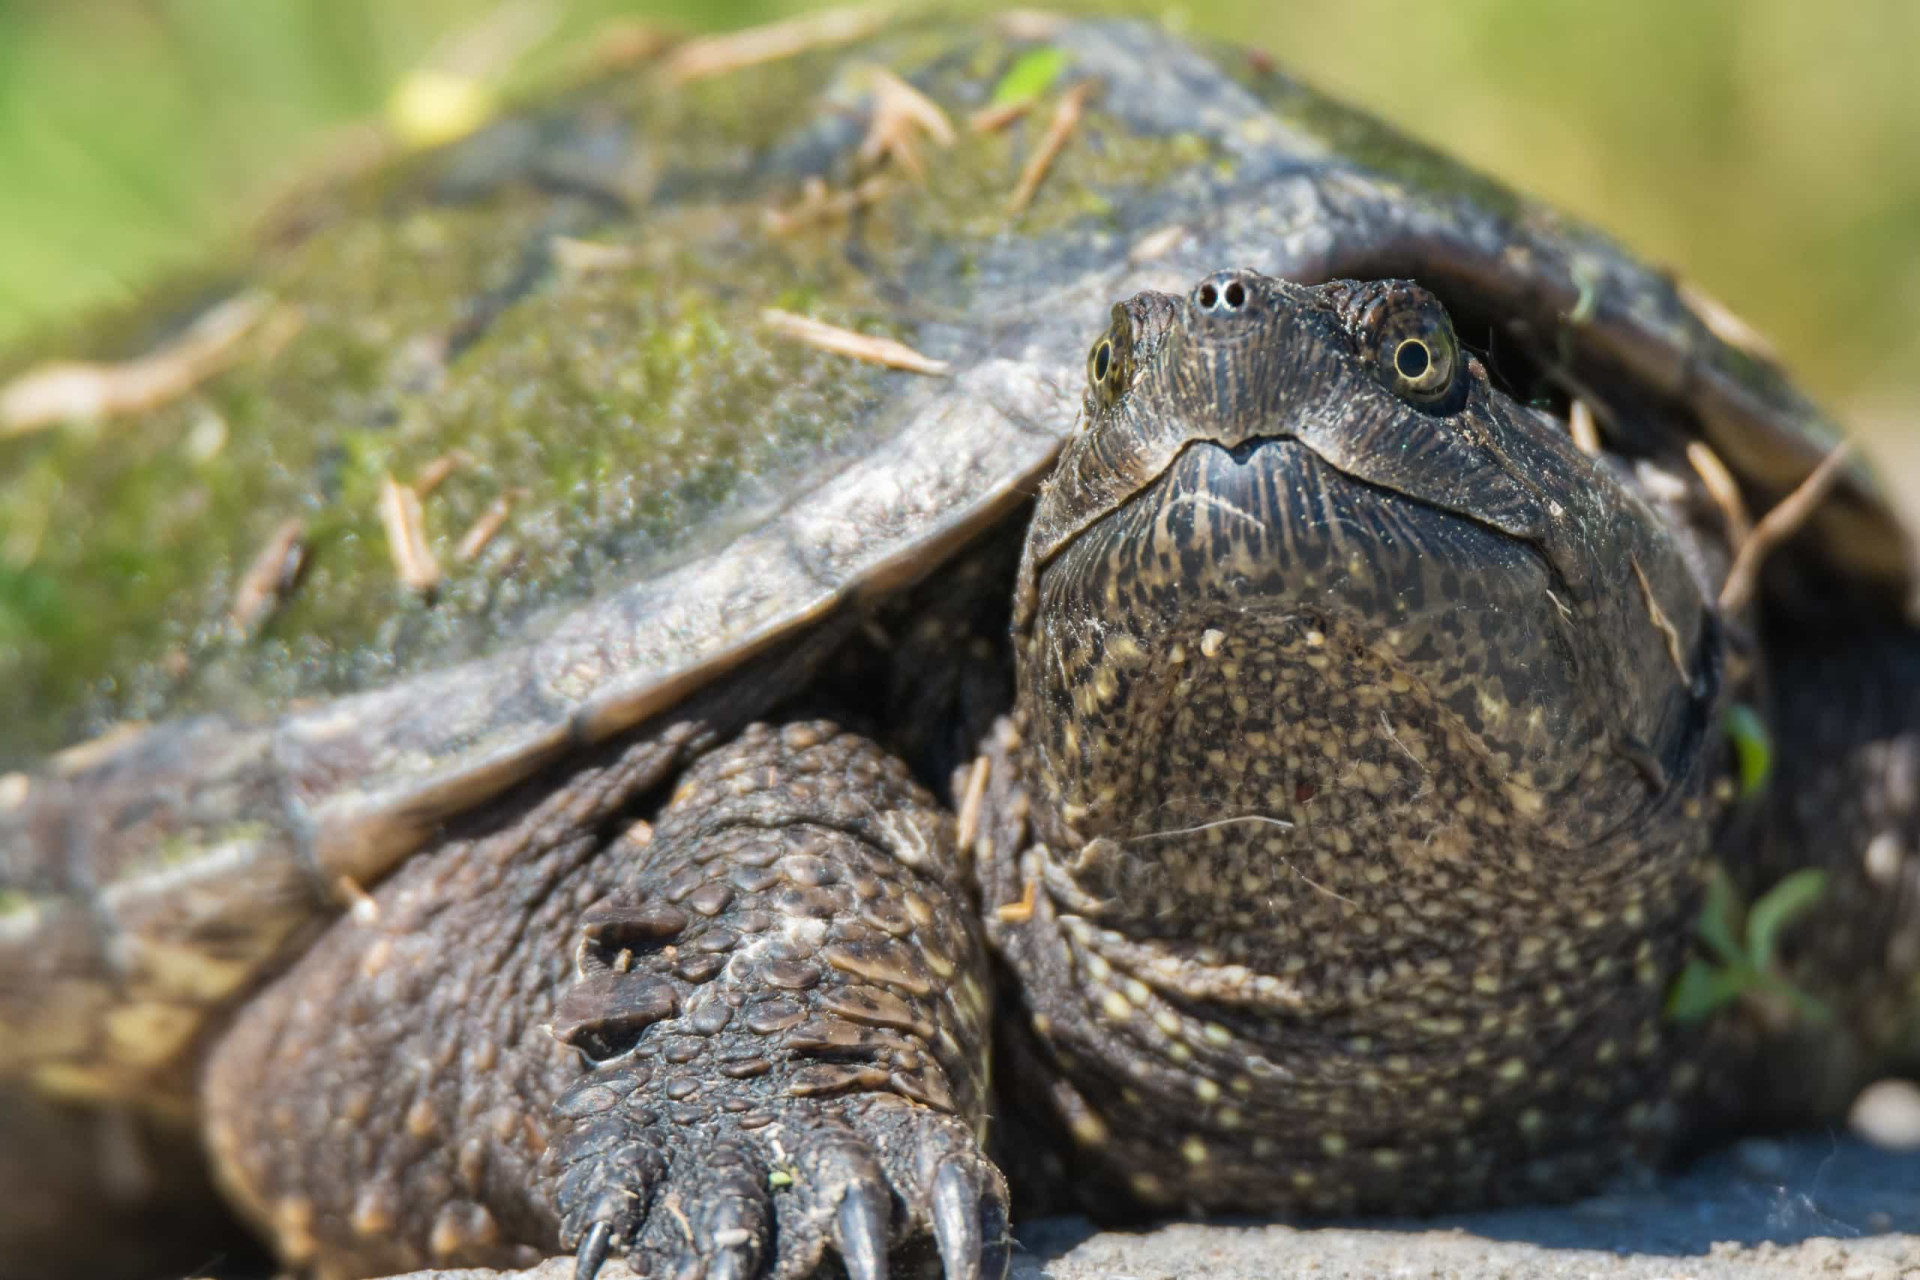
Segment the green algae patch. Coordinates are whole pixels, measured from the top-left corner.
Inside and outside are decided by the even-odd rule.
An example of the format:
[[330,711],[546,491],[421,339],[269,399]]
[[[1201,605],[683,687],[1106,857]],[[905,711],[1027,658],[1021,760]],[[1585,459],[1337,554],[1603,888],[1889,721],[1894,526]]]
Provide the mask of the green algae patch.
[[[455,358],[445,355],[467,299],[501,287],[499,262],[518,259],[542,229],[511,209],[454,210],[375,229],[356,223],[310,242],[273,281],[279,296],[300,297],[305,328],[274,362],[240,370],[144,420],[61,434],[8,479],[8,511],[33,511],[44,526],[30,560],[0,575],[0,632],[11,640],[1,681],[16,723],[47,725],[57,703],[88,703],[103,720],[214,706],[263,712],[289,698],[363,687],[396,673],[481,651],[530,609],[612,585],[619,566],[644,565],[753,476],[765,481],[854,422],[880,376],[758,334],[758,307],[803,288],[777,254],[742,255],[737,273],[711,274],[691,227],[668,215],[651,222],[664,241],[686,247],[628,272],[535,285]],[[467,460],[425,503],[429,539],[450,574],[433,598],[405,590],[396,579],[376,498],[385,475],[406,479],[454,449]],[[255,636],[236,639],[221,622],[243,567],[288,515],[303,519],[309,566],[297,588]],[[516,495],[512,528],[469,565],[453,563],[451,547],[495,500]],[[218,417],[226,445],[202,461],[182,445],[202,415]],[[738,235],[721,210],[687,217],[714,235]],[[854,303],[845,283],[813,280],[811,288]]]
[[[686,86],[633,74],[566,91],[451,145],[277,210],[250,259],[181,285],[154,304],[0,362],[0,377],[43,358],[135,358],[241,289],[271,300],[259,334],[231,365],[183,395],[140,414],[0,442],[0,713],[12,728],[0,743],[0,768],[15,767],[118,722],[213,710],[254,717],[482,654],[549,624],[563,610],[717,546],[874,441],[875,410],[926,379],[827,354],[770,331],[758,318],[770,306],[951,356],[991,331],[995,318],[976,314],[980,288],[1010,289],[1055,250],[1125,259],[1119,211],[1190,175],[1207,182],[1228,156],[1200,136],[1139,137],[1095,99],[1024,212],[1006,206],[1069,67],[1039,48],[977,30],[905,26],[856,51],[825,51]],[[958,118],[1010,83],[1042,92],[1029,118],[996,133],[965,131],[930,160],[924,183],[887,168],[888,195],[868,207],[786,236],[769,232],[766,213],[797,201],[810,182],[849,191],[876,170],[859,159],[873,65],[888,66]],[[429,591],[402,583],[379,511],[388,477],[405,486],[445,458],[459,460],[420,505],[427,546],[441,574]],[[231,616],[249,566],[291,520],[300,522],[298,578],[256,619]],[[616,251],[588,269],[553,251],[556,236]],[[507,520],[476,554],[459,553],[477,523],[505,505]]]
[[935,167],[924,189],[910,193],[879,216],[894,220],[896,236],[934,235],[958,242],[985,241],[1011,233],[1040,239],[1072,229],[1095,235],[1120,230],[1114,212],[1132,193],[1150,191],[1173,175],[1214,159],[1211,146],[1195,137],[1143,138],[1128,134],[1124,126],[1098,110],[1090,110],[1048,171],[1029,207],[1015,215],[1006,208],[1029,140],[1008,134],[969,137],[956,144],[950,163]]
[[[837,359],[760,332],[759,309],[798,297],[831,300],[838,320],[886,314],[860,274],[836,258],[799,259],[757,233],[770,193],[741,173],[740,157],[784,118],[768,101],[676,133],[686,102],[618,81],[531,120],[509,120],[466,143],[337,196],[303,233],[266,249],[242,277],[294,318],[292,335],[151,412],[0,443],[0,713],[10,725],[0,760],[13,765],[120,721],[215,708],[258,716],[295,699],[353,690],[491,649],[547,606],[583,599],[690,549],[691,535],[738,527],[791,476],[821,466],[857,428],[893,373]],[[446,575],[430,596],[398,582],[377,507],[384,476],[408,482],[435,458],[457,451],[463,462],[423,503],[429,542]],[[251,635],[226,620],[245,567],[288,517],[301,520],[307,564],[295,588]],[[557,269],[549,249],[556,233],[635,246],[631,268],[580,274]],[[463,532],[506,496],[514,503],[507,527],[470,563],[453,555]],[[684,152],[686,200],[642,203],[634,196]],[[759,82],[764,94],[793,94],[810,67]],[[152,324],[118,317],[102,326],[115,337],[154,331]],[[102,349],[84,340],[58,354],[71,357]]]

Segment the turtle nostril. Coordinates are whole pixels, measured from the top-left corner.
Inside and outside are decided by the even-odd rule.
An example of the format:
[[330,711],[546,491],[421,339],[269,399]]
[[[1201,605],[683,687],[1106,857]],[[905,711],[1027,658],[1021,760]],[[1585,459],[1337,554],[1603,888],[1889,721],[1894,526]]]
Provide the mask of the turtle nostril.
[[1218,293],[1211,283],[1202,285],[1198,293],[1198,301],[1201,308],[1206,309],[1212,309],[1218,301]]
[[1226,285],[1223,295],[1226,306],[1230,309],[1238,309],[1245,303],[1245,291],[1243,285],[1237,281]]

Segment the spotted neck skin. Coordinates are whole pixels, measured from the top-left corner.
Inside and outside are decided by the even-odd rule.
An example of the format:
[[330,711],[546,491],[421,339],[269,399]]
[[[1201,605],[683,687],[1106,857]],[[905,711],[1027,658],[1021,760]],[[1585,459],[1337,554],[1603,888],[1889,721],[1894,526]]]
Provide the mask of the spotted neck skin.
[[[1491,391],[1479,366],[1456,349],[1437,301],[1406,283],[1306,287],[1232,271],[1205,280],[1184,300],[1148,294],[1122,305],[1090,364],[1088,420],[1041,497],[1023,563],[1016,616],[1022,772],[1032,805],[1025,877],[1039,887],[1031,919],[1003,926],[1003,945],[1027,987],[1040,1047],[1066,1078],[1049,1104],[1092,1160],[1151,1202],[1304,1211],[1437,1207],[1569,1190],[1660,1141],[1672,1109],[1644,1102],[1673,1092],[1661,998],[1679,966],[1711,825],[1720,642],[1709,611],[1655,517],[1572,447],[1555,424]],[[1452,357],[1451,377],[1423,400],[1395,378]],[[1379,344],[1409,330],[1430,336],[1397,370]]]

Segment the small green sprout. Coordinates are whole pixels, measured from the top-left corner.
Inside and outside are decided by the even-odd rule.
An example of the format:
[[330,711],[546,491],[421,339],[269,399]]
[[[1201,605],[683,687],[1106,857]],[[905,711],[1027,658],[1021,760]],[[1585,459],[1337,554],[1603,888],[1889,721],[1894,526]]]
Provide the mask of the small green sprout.
[[1680,1024],[1695,1024],[1728,1006],[1742,1001],[1816,1025],[1830,1021],[1832,1011],[1822,1002],[1791,984],[1775,967],[1777,943],[1787,925],[1816,905],[1827,889],[1827,872],[1808,868],[1783,878],[1748,908],[1724,868],[1716,867],[1695,931],[1714,957],[1693,956],[1669,991],[1665,1015]]
[[1724,728],[1734,747],[1739,768],[1740,782],[1739,798],[1743,801],[1750,800],[1763,792],[1770,777],[1773,764],[1773,751],[1771,737],[1766,725],[1754,707],[1744,703],[1734,703],[1729,706],[1725,715]]
[[1007,106],[1037,98],[1050,89],[1068,64],[1068,56],[1061,49],[1048,46],[1029,50],[1021,55],[995,85],[990,100],[991,106]]
[[781,1190],[794,1185],[797,1180],[796,1172],[787,1166],[776,1166],[768,1173],[768,1183],[770,1188],[774,1190]]

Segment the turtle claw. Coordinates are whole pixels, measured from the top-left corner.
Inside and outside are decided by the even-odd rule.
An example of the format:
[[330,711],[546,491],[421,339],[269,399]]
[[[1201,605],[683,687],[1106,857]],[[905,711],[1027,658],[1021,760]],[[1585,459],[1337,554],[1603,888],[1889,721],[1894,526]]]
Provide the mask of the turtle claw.
[[722,1145],[710,1159],[701,1187],[694,1193],[691,1229],[695,1257],[687,1260],[707,1280],[754,1280],[762,1274],[761,1264],[768,1242],[773,1234],[773,1209],[769,1199],[765,1173],[753,1153],[736,1145]]
[[891,1249],[914,1237],[932,1236],[946,1280],[1004,1280],[1009,1262],[1005,1181],[979,1150],[970,1129],[953,1118],[898,1104],[850,1104],[794,1104],[779,1138],[763,1143],[752,1133],[731,1132],[719,1117],[707,1124],[638,1127],[622,1141],[610,1143],[582,1133],[578,1149],[557,1148],[563,1171],[555,1184],[564,1242],[578,1241],[574,1280],[593,1280],[608,1255],[618,1251],[643,1273],[692,1280],[754,1280],[811,1274],[826,1255],[837,1254],[848,1280],[888,1280]]
[[945,1280],[981,1280],[983,1224],[981,1220],[986,1201],[977,1182],[963,1161],[949,1158],[941,1163],[934,1177],[930,1194],[932,1227],[943,1265]]
[[1010,1212],[1003,1183],[996,1178],[993,1189],[982,1200],[983,1255],[980,1274],[983,1280],[1005,1280],[1010,1270],[1013,1241],[1010,1231]]
[[559,1185],[559,1201],[563,1207],[560,1236],[563,1247],[571,1246],[575,1253],[574,1280],[594,1280],[616,1247],[627,1248],[646,1219],[653,1195],[666,1177],[666,1166],[652,1150],[631,1148],[617,1128],[601,1123],[575,1135],[587,1157],[574,1161]]
[[726,1248],[714,1255],[705,1268],[705,1280],[756,1280],[758,1264],[758,1257],[745,1247]]
[[573,1276],[574,1280],[594,1280],[609,1256],[613,1238],[612,1224],[603,1219],[593,1223],[578,1246]]
[[889,1196],[885,1188],[877,1181],[856,1181],[847,1188],[835,1216],[834,1241],[850,1280],[886,1280],[887,1272],[886,1255],[888,1240]]

